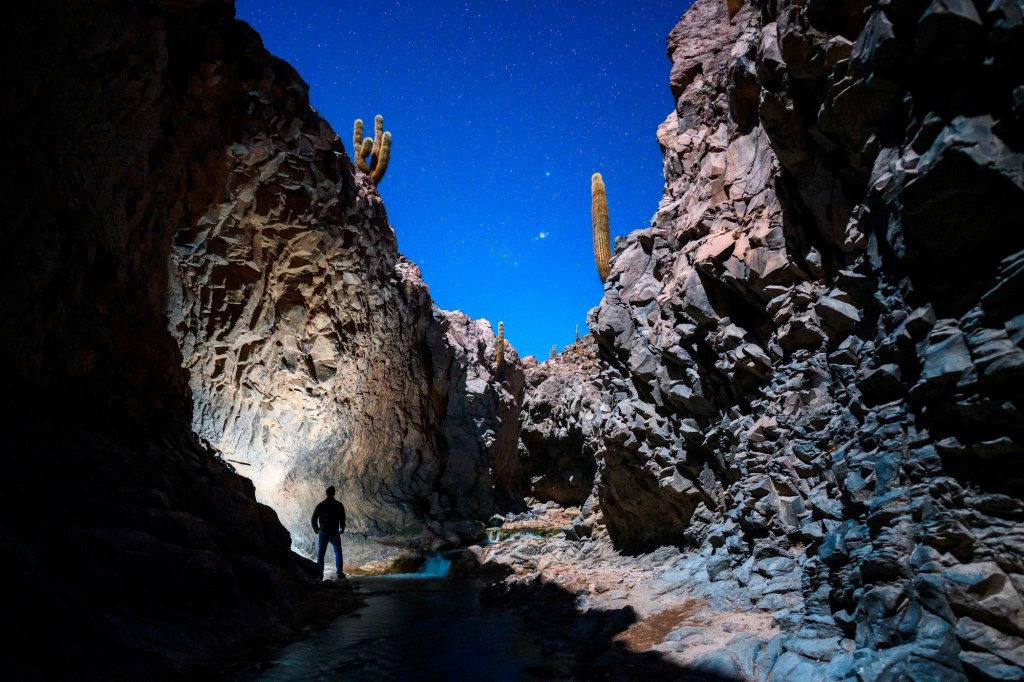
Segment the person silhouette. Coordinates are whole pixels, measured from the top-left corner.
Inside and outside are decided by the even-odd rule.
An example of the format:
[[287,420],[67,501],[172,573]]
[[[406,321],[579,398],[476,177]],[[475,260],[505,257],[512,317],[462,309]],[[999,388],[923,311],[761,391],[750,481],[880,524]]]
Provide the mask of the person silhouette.
[[318,562],[319,578],[323,579],[325,564],[325,556],[328,544],[333,545],[336,562],[338,578],[344,578],[341,542],[340,533],[345,531],[345,509],[342,503],[335,499],[335,486],[328,486],[326,490],[326,498],[316,506],[311,519],[311,524],[314,532],[318,534]]

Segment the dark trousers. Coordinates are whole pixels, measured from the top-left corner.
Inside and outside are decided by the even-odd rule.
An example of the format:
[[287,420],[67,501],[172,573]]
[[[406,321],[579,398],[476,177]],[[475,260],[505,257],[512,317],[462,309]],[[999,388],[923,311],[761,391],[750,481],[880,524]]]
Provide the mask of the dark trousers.
[[337,569],[338,576],[343,575],[343,567],[342,552],[340,534],[329,534],[321,531],[318,536],[318,556],[317,560],[320,578],[323,578],[325,563],[325,557],[328,545],[333,546]]

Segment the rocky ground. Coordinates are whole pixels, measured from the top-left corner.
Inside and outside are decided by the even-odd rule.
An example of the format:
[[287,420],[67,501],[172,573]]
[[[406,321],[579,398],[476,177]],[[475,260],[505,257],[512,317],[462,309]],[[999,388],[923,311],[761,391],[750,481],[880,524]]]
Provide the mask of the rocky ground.
[[548,647],[560,675],[629,680],[640,674],[658,679],[676,679],[683,674],[705,679],[752,677],[761,649],[781,631],[770,611],[742,609],[730,601],[726,589],[697,595],[685,579],[690,567],[675,548],[667,547],[633,557],[617,552],[603,530],[590,538],[571,540],[573,523],[579,521],[580,509],[540,504],[504,524],[492,534],[506,539],[468,549],[469,570],[499,576],[486,596],[520,612],[530,625],[530,636]]

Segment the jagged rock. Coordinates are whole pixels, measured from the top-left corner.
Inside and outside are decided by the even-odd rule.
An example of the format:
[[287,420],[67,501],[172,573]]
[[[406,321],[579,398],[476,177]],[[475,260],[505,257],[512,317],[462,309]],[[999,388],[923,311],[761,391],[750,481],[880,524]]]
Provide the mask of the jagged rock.
[[566,348],[553,360],[526,370],[527,394],[521,414],[521,460],[522,475],[530,484],[529,490],[524,492],[541,501],[553,500],[568,506],[578,506],[584,503],[592,491],[596,469],[596,461],[590,443],[594,437],[594,421],[605,405],[588,376],[598,368],[593,343],[589,335]]
[[[223,171],[231,191],[205,207],[196,222],[183,224],[174,236],[168,315],[189,371],[194,403],[193,428],[228,458],[244,466],[260,500],[274,507],[291,533],[294,546],[312,555],[315,541],[307,518],[327,485],[335,485],[348,511],[348,529],[359,534],[404,537],[411,547],[473,540],[457,531],[463,521],[491,514],[522,496],[518,450],[518,415],[525,380],[514,348],[507,343],[504,366],[495,367],[496,337],[489,323],[435,308],[417,267],[400,256],[382,204],[369,177],[354,171],[335,133],[309,110],[298,115],[245,113],[250,126],[233,137]],[[224,66],[215,75],[222,84],[240,78]]]
[[[1024,173],[1017,99],[1020,70],[997,66],[1007,50],[1020,55],[1023,20],[1017,4],[953,2],[749,2],[729,21],[723,3],[698,0],[668,37],[676,109],[657,130],[665,161],[665,193],[651,227],[625,237],[602,303],[589,316],[601,366],[589,378],[610,407],[596,415],[591,446],[598,460],[595,490],[609,537],[624,552],[675,544],[682,556],[661,579],[721,606],[773,609],[790,633],[763,645],[757,679],[875,679],[899,673],[923,679],[1016,678],[1024,546],[1015,522],[1002,519],[1020,500],[1022,342]],[[731,658],[711,657],[709,670],[752,679],[755,674]],[[976,490],[1005,497],[1005,508],[966,500]]]

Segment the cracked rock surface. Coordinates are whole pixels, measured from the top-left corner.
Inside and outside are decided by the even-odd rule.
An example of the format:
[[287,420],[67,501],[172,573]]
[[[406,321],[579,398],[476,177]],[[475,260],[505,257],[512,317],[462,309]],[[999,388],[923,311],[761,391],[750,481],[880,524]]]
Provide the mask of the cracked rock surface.
[[[735,652],[701,657],[701,671],[752,679],[1021,679],[1024,674],[1021,601],[1024,590],[1024,502],[1022,496],[1024,333],[1024,146],[1021,103],[1024,23],[1019,2],[812,1],[778,0],[744,3],[731,18],[725,2],[697,0],[668,38],[675,109],[657,130],[665,164],[665,194],[649,228],[632,233],[618,244],[602,302],[588,317],[600,360],[588,373],[589,390],[567,385],[563,399],[532,382],[526,400],[524,442],[546,418],[545,433],[585,435],[580,446],[551,460],[569,461],[593,451],[597,463],[594,491],[567,537],[607,536],[620,551],[645,557],[667,545],[680,548],[671,567],[658,555],[662,583],[722,610],[770,611],[783,632],[774,637],[745,637]],[[580,393],[591,395],[592,414],[569,406]]]
[[[305,83],[282,61],[229,63],[212,55],[195,78],[194,87],[226,98],[233,118],[221,153],[209,162],[223,174],[217,199],[205,205],[196,219],[179,223],[171,255],[168,315],[191,378],[194,429],[254,481],[258,498],[276,509],[298,549],[312,554],[314,542],[308,515],[331,483],[348,510],[348,530],[365,538],[381,538],[390,544],[430,547],[477,537],[483,520],[509,501],[517,467],[518,413],[523,391],[523,373],[511,345],[503,368],[494,367],[495,335],[488,323],[436,308],[416,266],[401,257],[381,199],[369,177],[355,169],[336,134],[307,104]],[[358,564],[359,551],[345,557]]]

